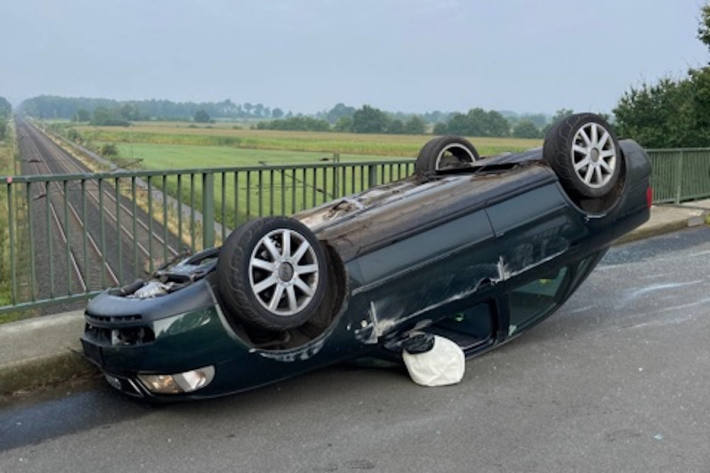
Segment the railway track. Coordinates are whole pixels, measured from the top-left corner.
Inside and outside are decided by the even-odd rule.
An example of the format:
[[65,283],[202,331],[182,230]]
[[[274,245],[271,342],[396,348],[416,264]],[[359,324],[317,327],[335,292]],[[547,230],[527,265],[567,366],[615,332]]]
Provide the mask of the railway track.
[[[86,179],[82,180],[65,180],[43,183],[33,183],[28,194],[30,213],[29,224],[34,235],[30,250],[35,263],[31,266],[33,299],[53,298],[59,295],[91,291],[128,282],[145,275],[151,270],[180,255],[180,243],[167,227],[167,210],[163,211],[162,221],[157,221],[140,208],[136,201],[136,196],[145,191],[136,187],[135,180],[105,179],[101,181]],[[17,127],[23,174],[88,174],[90,170],[31,124],[18,119]],[[130,190],[131,198],[124,196],[122,190]]]

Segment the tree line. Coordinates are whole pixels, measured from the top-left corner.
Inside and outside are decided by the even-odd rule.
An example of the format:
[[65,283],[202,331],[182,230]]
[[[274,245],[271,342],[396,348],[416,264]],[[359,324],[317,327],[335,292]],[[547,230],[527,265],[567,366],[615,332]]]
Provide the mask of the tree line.
[[210,123],[216,120],[253,119],[260,120],[252,127],[261,129],[312,131],[332,131],[362,133],[421,134],[429,132],[483,136],[512,136],[528,138],[540,138],[544,127],[549,121],[549,117],[543,114],[529,115],[518,115],[512,112],[486,111],[477,107],[465,113],[433,111],[419,114],[386,111],[367,105],[357,108],[341,103],[310,116],[285,112],[279,107],[271,108],[258,104],[235,104],[228,99],[221,102],[174,102],[166,100],[119,101],[111,99],[61,97],[44,95],[25,100],[20,106],[20,111],[24,114],[42,119],[67,119],[99,126],[128,126],[132,121],[163,120],[192,121],[196,123]]
[[8,122],[11,116],[12,112],[12,107],[8,100],[3,97],[0,97],[0,141],[3,141],[7,137]]
[[247,102],[240,104],[235,104],[229,99],[218,102],[175,102],[168,100],[158,100],[154,99],[121,101],[112,99],[75,97],[66,97],[44,95],[24,100],[18,110],[27,115],[42,119],[66,119],[80,121],[90,121],[98,109],[102,113],[108,111],[114,118],[126,121],[153,120],[168,120],[185,121],[193,119],[197,112],[203,111],[213,118],[232,119],[257,119],[280,118],[286,115],[283,110],[277,107],[271,108],[260,103],[254,104]]

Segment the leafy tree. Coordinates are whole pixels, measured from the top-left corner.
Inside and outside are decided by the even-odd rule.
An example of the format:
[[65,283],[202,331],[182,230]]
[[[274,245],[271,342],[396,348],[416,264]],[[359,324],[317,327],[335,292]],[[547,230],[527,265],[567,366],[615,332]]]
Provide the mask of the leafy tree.
[[278,108],[274,108],[271,113],[272,118],[277,119],[281,118],[284,114],[283,110],[277,107]]
[[209,123],[210,121],[210,117],[208,113],[204,110],[197,110],[194,115],[193,120],[198,123]]
[[436,123],[433,129],[433,134],[436,135],[445,135],[449,133],[447,123],[439,122],[440,123]]
[[491,110],[487,112],[486,119],[484,123],[484,136],[502,137],[506,137],[510,135],[510,123],[504,118],[502,114],[496,111]]
[[4,97],[0,97],[0,117],[9,118],[12,113],[12,107],[8,100]]
[[2,141],[6,138],[7,130],[7,121],[4,117],[0,117],[0,141]]
[[[614,110],[617,132],[622,136],[632,137],[647,147],[701,147],[710,145],[710,67],[706,66],[700,69],[690,69],[686,77],[679,80],[664,78],[653,84],[644,83],[638,88],[633,87],[623,94]],[[706,3],[701,10],[701,16],[697,33],[698,39],[710,48],[710,3]]]
[[332,123],[337,123],[338,120],[345,117],[352,117],[356,110],[354,107],[348,106],[342,103],[338,103],[329,111],[325,115],[325,119]]
[[91,117],[91,115],[89,111],[85,109],[81,108],[79,109],[78,109],[74,117],[74,121],[82,122],[86,122],[90,121]]
[[352,131],[356,133],[384,133],[387,129],[388,122],[389,120],[386,114],[381,110],[364,104],[363,107],[357,110],[353,115]]
[[345,116],[338,119],[334,126],[334,130],[340,132],[351,132],[352,130],[353,121],[352,117]]
[[710,3],[706,3],[701,9],[701,15],[697,32],[697,38],[710,49]]
[[138,108],[135,104],[128,103],[123,105],[119,108],[119,113],[124,120],[131,121],[136,121],[140,119],[140,112]]
[[[457,135],[474,136],[509,136],[510,132],[510,124],[501,113],[494,111],[486,111],[480,108],[476,108],[469,110],[466,114],[456,113],[452,114],[446,124],[446,131],[451,134]],[[438,126],[438,134],[445,128]]]
[[513,136],[519,138],[540,138],[540,131],[532,121],[528,120],[522,120],[516,124],[513,130]]
[[109,109],[104,107],[100,107],[94,110],[93,118],[89,123],[96,126],[129,126],[130,123],[121,117],[117,109]]
[[416,115],[406,121],[404,125],[404,133],[411,134],[424,134],[426,130],[426,125],[423,119]]
[[385,132],[391,134],[404,134],[404,123],[398,119],[389,120]]

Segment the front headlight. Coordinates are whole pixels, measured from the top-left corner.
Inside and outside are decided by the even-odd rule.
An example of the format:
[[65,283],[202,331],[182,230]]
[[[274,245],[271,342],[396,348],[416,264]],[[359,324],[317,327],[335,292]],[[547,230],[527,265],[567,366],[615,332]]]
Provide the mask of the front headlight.
[[138,378],[149,391],[162,394],[173,394],[193,392],[206,386],[213,380],[215,371],[214,366],[209,366],[177,374],[139,374]]

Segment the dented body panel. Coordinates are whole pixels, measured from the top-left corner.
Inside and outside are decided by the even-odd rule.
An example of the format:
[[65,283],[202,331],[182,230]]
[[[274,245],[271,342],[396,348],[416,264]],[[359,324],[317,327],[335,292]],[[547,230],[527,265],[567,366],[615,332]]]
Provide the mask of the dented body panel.
[[[633,141],[620,142],[626,160],[624,182],[615,201],[601,212],[587,203],[570,200],[552,171],[542,160],[541,149],[489,158],[472,168],[433,177],[412,177],[331,202],[293,216],[308,226],[338,256],[343,272],[345,297],[324,331],[301,345],[287,348],[259,347],[224,313],[214,289],[214,273],[185,289],[163,297],[127,304],[124,298],[106,293],[92,300],[87,309],[87,324],[95,329],[114,330],[117,322],[110,320],[129,309],[144,314],[139,324],[154,332],[154,340],[133,346],[118,346],[87,331],[83,338],[86,353],[106,372],[130,382],[129,394],[172,400],[177,396],[154,396],[136,380],[136,373],[176,373],[213,363],[217,374],[210,385],[183,398],[211,397],[249,389],[344,360],[366,356],[399,359],[399,343],[412,329],[442,333],[455,339],[470,357],[506,342],[547,317],[577,289],[615,238],[648,220],[646,198],[650,168],[645,152]],[[109,321],[96,318],[101,315],[110,315]],[[538,303],[538,311],[529,308]]]

